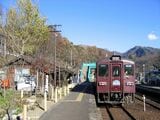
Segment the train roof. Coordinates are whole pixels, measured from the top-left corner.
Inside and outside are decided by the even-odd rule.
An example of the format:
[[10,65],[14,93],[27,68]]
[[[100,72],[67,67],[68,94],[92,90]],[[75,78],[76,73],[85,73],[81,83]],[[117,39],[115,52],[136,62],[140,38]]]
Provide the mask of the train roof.
[[135,62],[130,60],[124,59],[122,59],[123,62],[128,63],[134,64]]
[[117,59],[104,58],[102,60],[101,58],[98,62],[97,60],[97,63],[101,63],[113,61],[121,61],[125,63],[135,64],[135,62],[131,60],[125,59],[120,59],[122,58],[119,59],[115,58]]

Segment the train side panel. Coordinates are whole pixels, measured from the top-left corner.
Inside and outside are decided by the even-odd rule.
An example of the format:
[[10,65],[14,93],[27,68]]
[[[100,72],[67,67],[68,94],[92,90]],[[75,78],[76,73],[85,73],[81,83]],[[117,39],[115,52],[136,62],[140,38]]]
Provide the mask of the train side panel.
[[135,70],[134,72],[135,68],[134,62],[129,61],[125,60],[126,61],[122,61],[124,62],[124,67],[123,65],[124,69],[124,93],[135,93]]

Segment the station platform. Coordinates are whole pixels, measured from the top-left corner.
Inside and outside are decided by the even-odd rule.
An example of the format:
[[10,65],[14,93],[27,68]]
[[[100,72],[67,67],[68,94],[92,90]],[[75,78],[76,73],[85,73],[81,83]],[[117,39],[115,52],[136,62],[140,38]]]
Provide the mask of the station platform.
[[140,89],[150,92],[158,94],[160,94],[160,87],[156,86],[145,85],[141,84],[137,84],[136,87],[136,89]]
[[101,114],[99,109],[97,108],[94,95],[94,91],[93,88],[92,83],[88,83],[86,82],[79,85],[78,85],[74,88],[72,90],[68,96],[67,96],[62,100],[55,104],[46,112],[40,117],[40,120],[102,120]]

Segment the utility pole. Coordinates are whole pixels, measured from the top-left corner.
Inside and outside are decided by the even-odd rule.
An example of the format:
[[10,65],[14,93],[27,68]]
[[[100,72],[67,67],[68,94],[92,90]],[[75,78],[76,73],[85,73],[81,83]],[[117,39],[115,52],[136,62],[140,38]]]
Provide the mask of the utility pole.
[[71,49],[71,68],[73,64],[72,61],[73,61],[72,58],[73,60],[72,55],[72,46]]
[[59,27],[63,25],[59,25],[55,24],[56,25],[50,25],[48,26],[52,29],[51,32],[55,33],[54,36],[55,45],[54,46],[54,85],[56,88],[56,72],[57,74],[56,69],[56,40],[57,34],[56,33],[62,32],[59,30],[57,30],[57,27]]

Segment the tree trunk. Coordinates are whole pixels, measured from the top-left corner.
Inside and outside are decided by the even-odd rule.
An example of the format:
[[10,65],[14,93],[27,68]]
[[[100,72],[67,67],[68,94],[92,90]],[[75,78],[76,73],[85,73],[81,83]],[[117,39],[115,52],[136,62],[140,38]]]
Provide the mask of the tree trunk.
[[8,115],[8,120],[11,120],[9,112],[9,108],[7,110],[6,108],[7,117]]

